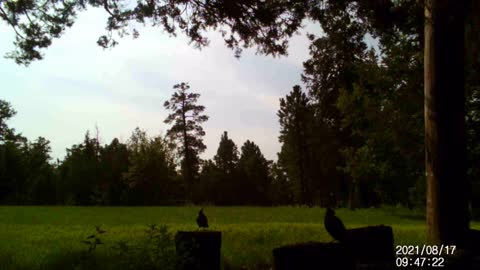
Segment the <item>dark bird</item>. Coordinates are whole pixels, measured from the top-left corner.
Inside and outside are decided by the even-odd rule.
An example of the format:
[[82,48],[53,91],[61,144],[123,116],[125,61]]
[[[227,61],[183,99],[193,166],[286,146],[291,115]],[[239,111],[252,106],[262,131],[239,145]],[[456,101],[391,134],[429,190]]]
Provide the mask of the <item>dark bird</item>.
[[330,208],[327,208],[325,216],[324,223],[325,228],[330,235],[336,240],[340,242],[344,241],[347,232],[346,228],[343,223],[335,214],[334,210]]
[[201,228],[208,228],[208,220],[206,216],[203,212],[203,207],[199,212],[196,221],[200,229]]

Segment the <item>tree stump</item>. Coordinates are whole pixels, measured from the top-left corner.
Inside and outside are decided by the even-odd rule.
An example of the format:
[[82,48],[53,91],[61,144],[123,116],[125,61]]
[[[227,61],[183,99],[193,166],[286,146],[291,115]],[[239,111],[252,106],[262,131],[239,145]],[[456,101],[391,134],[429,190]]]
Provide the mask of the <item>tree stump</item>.
[[335,269],[394,269],[395,256],[394,251],[393,232],[391,227],[381,225],[352,229],[348,230],[345,242],[334,242],[330,243],[312,242],[289,245],[277,248],[273,250],[273,261],[275,270],[297,269],[300,270],[320,269],[324,270]]
[[308,242],[280,247],[273,250],[273,262],[275,270],[307,270],[320,269],[324,270],[335,269],[344,269],[346,270],[355,269],[355,264],[354,259],[344,245],[339,243]]
[[381,225],[378,226],[371,226],[352,229],[348,229],[345,244],[353,255],[357,263],[364,263],[368,264],[379,263],[389,263],[393,264],[395,259],[394,242],[392,227]]
[[178,231],[175,236],[175,240],[177,259],[177,270],[220,270],[221,252],[221,231]]

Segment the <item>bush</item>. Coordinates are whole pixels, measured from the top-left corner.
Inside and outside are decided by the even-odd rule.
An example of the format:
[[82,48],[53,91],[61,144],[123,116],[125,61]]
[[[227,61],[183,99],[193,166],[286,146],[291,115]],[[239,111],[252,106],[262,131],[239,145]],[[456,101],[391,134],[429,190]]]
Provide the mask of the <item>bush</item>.
[[[149,225],[145,232],[145,238],[136,244],[128,243],[125,241],[119,241],[113,245],[113,255],[101,254],[96,252],[98,246],[104,244],[100,237],[105,231],[96,226],[96,232],[88,236],[82,243],[86,244],[87,248],[81,253],[73,263],[75,270],[113,269],[118,270],[149,270],[153,269],[174,270],[175,266],[175,252],[174,237],[169,231],[167,226],[163,225],[159,226],[155,225]],[[71,265],[71,262],[63,262],[64,265]]]
[[173,235],[168,231],[168,227],[164,225],[159,226],[155,225],[149,225],[149,227],[146,231],[146,239],[135,245],[130,245],[124,241],[119,241],[115,247],[117,251],[118,260],[120,268],[116,269],[159,269],[170,270],[175,268],[175,248]]

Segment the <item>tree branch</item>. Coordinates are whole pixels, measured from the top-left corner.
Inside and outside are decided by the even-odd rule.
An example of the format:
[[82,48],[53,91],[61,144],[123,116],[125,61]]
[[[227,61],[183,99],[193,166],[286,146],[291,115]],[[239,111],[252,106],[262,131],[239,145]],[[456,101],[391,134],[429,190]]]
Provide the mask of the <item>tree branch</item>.
[[8,15],[0,5],[0,12],[4,15],[2,16],[14,30],[17,35],[18,36],[19,36],[23,39],[25,39],[25,37],[18,32],[16,27],[15,26],[13,22],[12,23],[8,17]]
[[108,6],[108,0],[105,0],[103,1],[104,5],[104,9],[113,17],[115,17],[115,16],[110,10]]

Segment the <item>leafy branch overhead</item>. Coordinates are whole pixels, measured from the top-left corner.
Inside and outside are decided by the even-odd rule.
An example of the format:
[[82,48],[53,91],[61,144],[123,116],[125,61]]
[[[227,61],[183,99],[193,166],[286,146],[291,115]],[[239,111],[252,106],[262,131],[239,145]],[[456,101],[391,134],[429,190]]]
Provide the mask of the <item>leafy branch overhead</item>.
[[7,54],[8,58],[14,59],[18,64],[27,65],[36,60],[41,60],[43,56],[41,50],[50,46],[53,39],[58,38],[74,23],[78,12],[86,10],[88,6],[102,8],[107,12],[108,16],[105,29],[107,33],[98,38],[97,44],[104,48],[111,48],[118,44],[116,37],[122,37],[130,34],[135,38],[139,36],[138,25],[149,25],[162,28],[167,33],[174,36],[180,33],[185,34],[193,45],[199,49],[209,44],[205,33],[210,29],[219,30],[223,37],[227,46],[235,50],[236,55],[240,54],[242,47],[247,48],[259,43],[259,52],[274,55],[286,53],[287,39],[298,29],[305,14],[303,3],[294,1],[257,1],[253,0],[243,1],[160,0],[156,1],[150,0],[133,2],[122,0],[66,0],[62,1],[42,0],[5,0],[0,2],[0,18],[12,27],[16,35],[15,50]]
[[117,38],[129,35],[136,39],[139,35],[139,25],[159,27],[167,33],[174,36],[181,33],[187,36],[191,44],[200,49],[209,44],[206,34],[210,29],[222,33],[226,46],[234,50],[236,57],[240,56],[242,49],[257,46],[258,53],[276,56],[287,54],[288,39],[299,30],[304,19],[308,18],[323,24],[329,20],[324,15],[326,9],[348,9],[359,17],[367,19],[375,29],[391,28],[395,18],[395,23],[407,20],[408,16],[404,16],[417,1],[405,1],[373,0],[320,1],[302,0],[244,0],[240,1],[220,0],[141,0],[136,2],[124,0],[1,0],[0,5],[0,18],[11,26],[16,35],[14,50],[6,55],[22,65],[27,65],[36,60],[41,60],[43,56],[41,50],[50,46],[54,38],[58,38],[74,23],[78,12],[85,11],[89,6],[104,9],[107,14],[105,29],[106,33],[98,38],[97,44],[104,48],[111,48],[118,44]]

